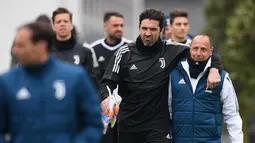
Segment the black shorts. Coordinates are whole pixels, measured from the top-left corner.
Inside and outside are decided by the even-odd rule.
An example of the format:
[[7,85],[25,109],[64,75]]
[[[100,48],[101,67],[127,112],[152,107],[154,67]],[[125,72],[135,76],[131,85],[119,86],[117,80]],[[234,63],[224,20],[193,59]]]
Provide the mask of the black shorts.
[[101,143],[117,143],[118,139],[117,128],[117,124],[115,124],[115,125],[112,129],[110,126],[107,130],[106,134],[102,136],[102,138],[100,142]]
[[161,132],[153,130],[147,130],[149,131],[133,132],[119,132],[118,135],[118,143],[170,143],[172,142],[171,137],[171,135],[169,131],[165,132]]

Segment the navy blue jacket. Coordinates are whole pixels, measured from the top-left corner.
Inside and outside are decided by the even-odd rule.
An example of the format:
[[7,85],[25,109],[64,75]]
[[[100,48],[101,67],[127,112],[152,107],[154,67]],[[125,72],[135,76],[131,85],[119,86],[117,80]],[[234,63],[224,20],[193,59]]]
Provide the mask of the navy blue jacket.
[[97,93],[91,82],[87,73],[83,68],[79,66],[58,61],[54,57],[50,57],[48,61],[44,64],[27,67],[21,66],[14,67],[8,72],[0,76],[0,143],[5,143],[3,134],[7,132],[11,134],[11,142],[14,143],[98,143],[101,137],[103,129],[100,113],[100,105]]
[[200,79],[196,87],[195,93],[193,93],[192,86],[188,75],[182,66],[181,61],[176,68],[171,73],[172,111],[172,128],[173,142],[176,143],[221,143],[222,118],[222,107],[220,99],[221,98],[220,94],[222,89],[224,79],[226,72],[222,70],[221,75],[221,81],[218,86],[212,89],[205,90],[206,88],[208,76],[208,72]]

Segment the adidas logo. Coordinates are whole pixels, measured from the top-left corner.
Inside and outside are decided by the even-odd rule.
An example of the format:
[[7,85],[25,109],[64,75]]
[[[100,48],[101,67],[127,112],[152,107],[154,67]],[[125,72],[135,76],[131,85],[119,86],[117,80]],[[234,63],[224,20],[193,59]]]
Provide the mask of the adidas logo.
[[178,83],[179,84],[185,84],[187,83],[183,80],[185,79],[181,79]]
[[104,60],[106,59],[102,56],[100,56],[98,60],[100,62],[106,61]]
[[30,94],[27,89],[23,87],[24,88],[20,89],[16,96],[17,99],[20,100],[25,100],[30,98]]
[[170,134],[167,134],[166,138],[168,139],[172,139],[171,138]]
[[133,64],[130,69],[131,70],[136,70],[138,68]]

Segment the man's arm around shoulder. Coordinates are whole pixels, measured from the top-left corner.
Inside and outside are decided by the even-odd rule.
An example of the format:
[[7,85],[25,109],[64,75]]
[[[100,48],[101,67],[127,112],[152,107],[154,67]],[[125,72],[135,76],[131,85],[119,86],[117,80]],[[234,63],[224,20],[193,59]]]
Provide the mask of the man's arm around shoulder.
[[168,58],[170,59],[168,60],[172,60],[172,69],[176,67],[179,62],[186,58],[187,58],[187,57],[189,53],[189,47],[187,45],[179,43],[173,42],[166,42],[165,44],[166,48],[168,48],[167,50],[169,53],[170,54]]

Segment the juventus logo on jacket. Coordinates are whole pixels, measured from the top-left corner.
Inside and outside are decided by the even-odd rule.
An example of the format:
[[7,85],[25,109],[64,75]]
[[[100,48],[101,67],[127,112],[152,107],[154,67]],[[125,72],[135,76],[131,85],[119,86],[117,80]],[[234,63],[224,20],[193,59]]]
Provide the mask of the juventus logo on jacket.
[[66,89],[64,81],[60,80],[56,80],[55,82],[54,80],[53,86],[55,90],[55,97],[59,100],[61,100],[65,97],[66,93]]
[[165,66],[165,59],[163,58],[159,58],[159,62],[161,63],[160,67],[163,69]]
[[74,55],[73,58],[74,58],[74,62],[76,65],[80,64],[80,56],[78,55]]

